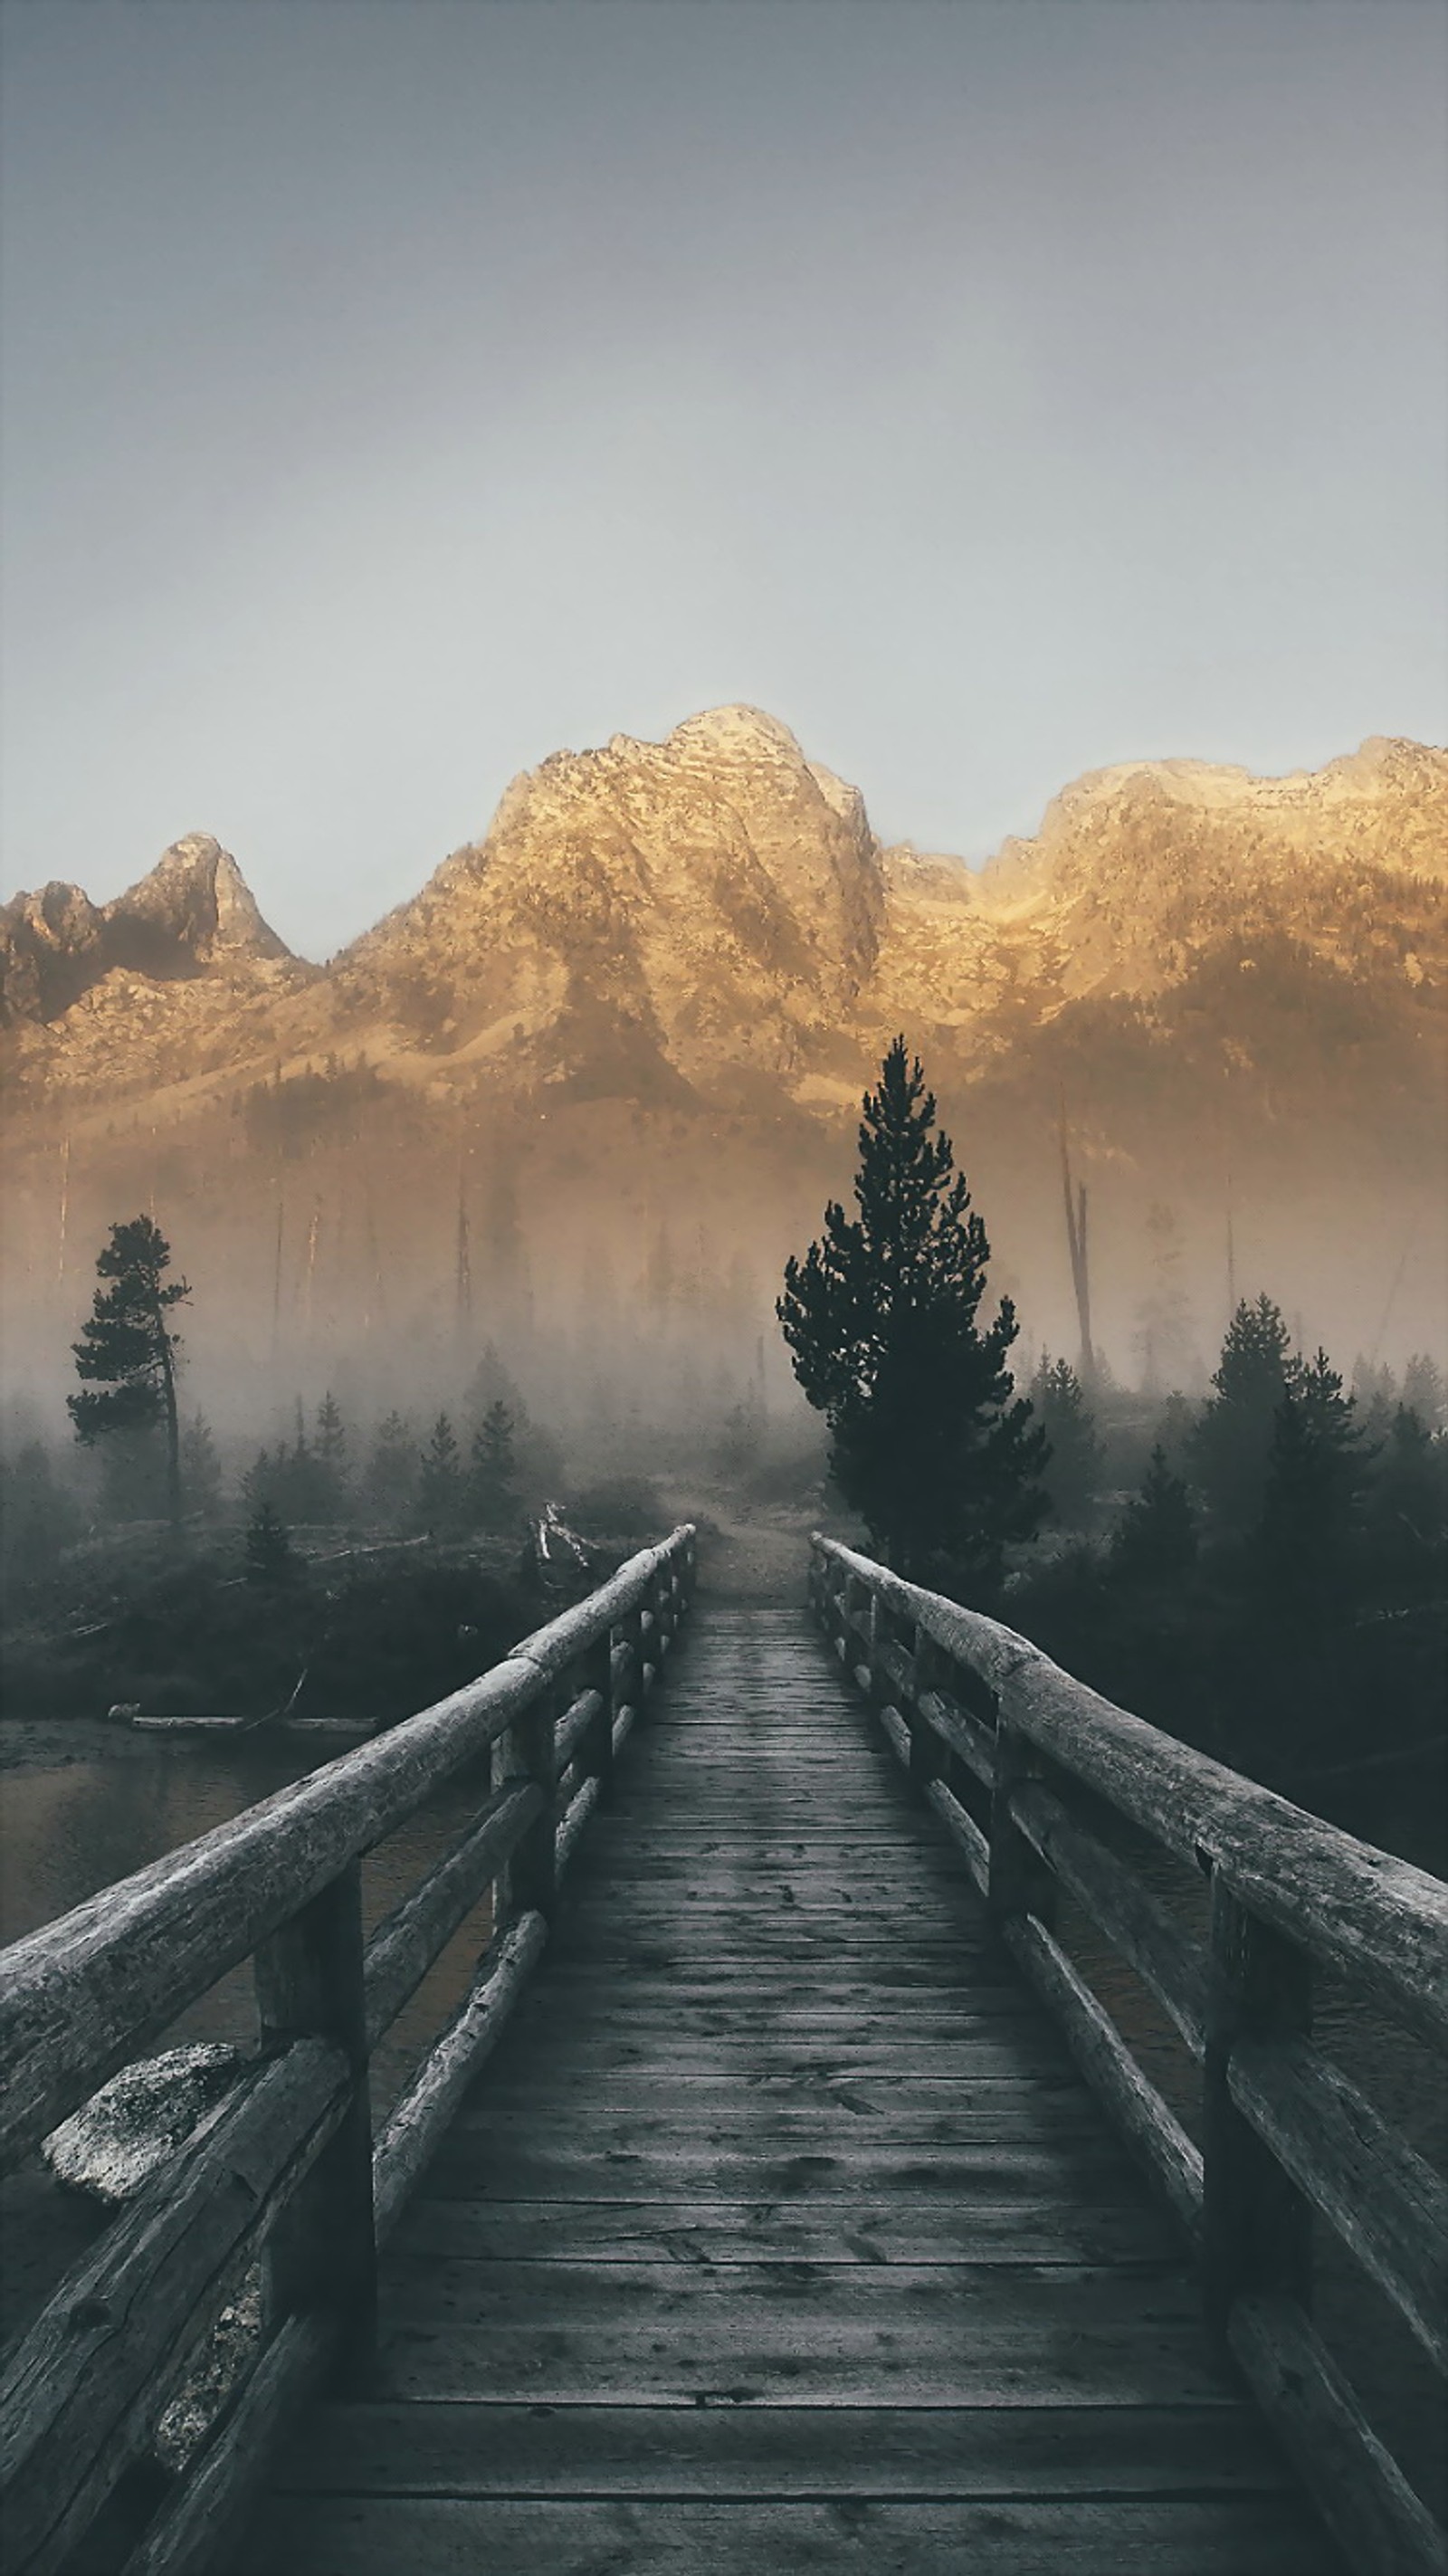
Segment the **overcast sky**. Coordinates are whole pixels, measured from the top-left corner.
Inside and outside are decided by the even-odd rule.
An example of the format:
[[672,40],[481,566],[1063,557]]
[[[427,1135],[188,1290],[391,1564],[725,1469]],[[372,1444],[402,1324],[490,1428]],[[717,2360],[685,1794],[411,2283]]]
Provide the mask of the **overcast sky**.
[[752,700],[864,791],[878,831],[979,859],[1081,770],[1140,755],[1188,754],[1274,772],[1318,764],[1375,731],[1441,738],[1448,699],[1446,13],[1430,0],[600,0],[5,0],[3,231],[3,891],[66,876],[109,898],[188,829],[218,833],[291,943],[323,955],[415,889],[449,848],[480,834],[507,779],[558,748],[663,732],[703,705]]

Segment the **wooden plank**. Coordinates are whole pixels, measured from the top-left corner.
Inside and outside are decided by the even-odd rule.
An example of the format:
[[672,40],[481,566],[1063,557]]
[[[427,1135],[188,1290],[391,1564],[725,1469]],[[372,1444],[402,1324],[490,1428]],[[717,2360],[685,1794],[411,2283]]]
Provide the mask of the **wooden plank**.
[[767,2121],[772,2108],[801,2109],[849,2096],[843,2107],[887,2111],[892,2104],[907,2104],[914,2114],[964,2107],[969,2094],[1005,2083],[1080,2093],[1075,2073],[1064,2047],[1047,2032],[1033,2049],[1020,2042],[1003,2047],[917,2048],[909,2065],[901,2045],[852,2058],[837,2048],[818,2050],[810,2056],[780,2051],[762,2061],[757,2045],[732,2051],[717,2039],[708,2049],[660,2046],[648,2054],[623,2042],[568,2043],[549,2067],[517,2052],[490,2075],[486,2098],[496,2112],[547,2119],[556,2112],[560,2089],[586,2082],[593,2107],[639,2111],[664,2099],[676,2104],[684,2118],[758,2108]]
[[292,2494],[538,2496],[610,2495],[778,2499],[859,2495],[863,2481],[874,2496],[963,2501],[974,2497],[1179,2498],[1280,2495],[1289,2485],[1278,2452],[1247,2407],[1183,2406],[938,2409],[879,2408],[628,2408],[592,2404],[571,2411],[565,2424],[521,2405],[440,2402],[424,2408],[379,2404],[324,2408],[278,2471],[278,2486]]
[[1170,2266],[1147,2278],[1103,2268],[733,2266],[716,2272],[685,2265],[548,2265],[452,2261],[443,2268],[396,2251],[389,2266],[387,2346],[379,2393],[416,2402],[492,2395],[552,2404],[665,2402],[974,2404],[1228,2402],[1190,2284]]
[[475,2139],[446,2135],[430,2168],[428,2189],[431,2196],[507,2200],[615,2200],[622,2190],[647,2198],[719,2196],[731,2199],[939,2197],[970,2194],[1001,2203],[1071,2189],[1083,2198],[1128,2199],[1134,2187],[1131,2172],[1115,2142],[1103,2134],[1045,2144],[1002,2141],[943,2149],[877,2145],[854,2138],[836,2138],[825,2148],[753,2145],[732,2152],[710,2145],[598,2157],[565,2135],[513,2147],[495,2141],[482,2159]]
[[1022,2197],[999,2204],[985,2197],[954,2203],[936,2197],[743,2199],[563,2201],[444,2200],[428,2190],[409,2206],[398,2246],[442,2263],[460,2259],[727,2264],[772,2261],[882,2265],[896,2263],[1160,2264],[1176,2257],[1177,2245],[1162,2215],[1141,2197],[1097,2204],[1085,2196]]
[[[1002,2077],[925,2101],[904,2101],[884,2087],[874,2096],[856,2087],[848,2100],[814,2094],[799,2103],[735,2092],[732,2099],[705,2101],[658,2078],[639,2102],[611,2105],[589,2093],[588,2146],[598,2157],[689,2151],[712,2141],[725,2150],[794,2154],[862,2135],[903,2153],[996,2140],[1051,2143],[1100,2137],[1100,2115],[1079,2082],[1068,2076],[1050,2083]],[[455,2135],[474,2142],[485,2156],[496,2146],[506,2151],[545,2131],[533,2099],[517,2105],[483,2086],[456,2113]]]
[[1306,2526],[1296,2505],[1268,2498],[1165,2504],[1152,2501],[905,2504],[870,2500],[798,2504],[485,2501],[474,2499],[355,2499],[339,2514],[328,2497],[281,2499],[255,2528],[248,2557],[258,2567],[326,2570],[326,2576],[398,2576],[401,2569],[451,2576],[535,2576],[541,2568],[578,2576],[790,2576],[880,2576],[883,2569],[919,2576],[959,2576],[965,2568],[988,2569],[995,2576],[1200,2576],[1334,2576],[1320,2532]]

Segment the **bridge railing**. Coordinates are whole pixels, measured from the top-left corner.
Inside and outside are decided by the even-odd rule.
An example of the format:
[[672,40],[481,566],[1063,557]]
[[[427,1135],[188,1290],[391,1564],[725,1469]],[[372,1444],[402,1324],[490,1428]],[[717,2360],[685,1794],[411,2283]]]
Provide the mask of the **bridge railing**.
[[[1197,2245],[1207,2312],[1354,2563],[1370,2576],[1443,2576],[1448,2540],[1373,2428],[1311,2318],[1313,2218],[1325,2219],[1403,2319],[1440,2375],[1448,2368],[1448,2190],[1442,2177],[1311,2038],[1315,1972],[1343,1973],[1393,2021],[1441,2054],[1448,2031],[1448,1889],[1438,1880],[1358,1840],[1111,1704],[1009,1629],[911,1584],[841,1544],[815,1536],[809,1585],[816,1614],[903,1764],[954,1840],[1000,1937],[1060,2024],[1083,2073]],[[1199,2150],[1051,1928],[1058,1890],[1080,1907],[1159,2002],[1203,2071]],[[1147,1882],[1138,1861],[1142,1834],[1207,1881],[1210,1930],[1199,1941]]]
[[[253,1959],[260,2048],[222,2103],[61,2284],[13,2356],[0,2387],[0,2506],[9,2576],[51,2576],[135,2466],[152,2458],[156,2432],[226,2299],[259,2262],[263,2281],[263,2326],[248,2372],[125,2558],[125,2576],[176,2576],[208,2566],[300,2403],[326,2380],[363,2387],[372,2357],[377,2244],[393,2224],[465,2087],[493,2046],[545,1941],[557,1883],[677,1630],[693,1584],[694,1531],[687,1525],[630,1560],[590,1597],[528,1637],[477,1681],[100,1894],[0,1954],[0,2170],[7,2170],[241,1961]],[[367,2087],[370,2054],[442,1949],[492,1887],[492,1932],[466,2000],[419,2066],[373,2143]],[[487,1755],[491,1787],[461,1840],[364,1941],[360,1861],[442,1785]]]

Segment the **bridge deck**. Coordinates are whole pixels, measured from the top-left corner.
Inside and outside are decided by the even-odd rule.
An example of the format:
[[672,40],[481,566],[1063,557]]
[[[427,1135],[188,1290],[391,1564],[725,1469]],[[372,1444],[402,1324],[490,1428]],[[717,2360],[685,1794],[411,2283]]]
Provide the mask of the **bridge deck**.
[[637,2576],[845,2569],[1186,2576],[1323,2576],[1339,2563],[1249,2410],[1212,2361],[1185,2266],[1048,2024],[987,1948],[976,1898],[800,1612],[702,1606],[569,1881],[553,1947],[492,2064],[466,2103],[385,2258],[381,2379],[376,2402],[325,2407],[308,2421],[254,2527],[244,2565],[315,2576]]

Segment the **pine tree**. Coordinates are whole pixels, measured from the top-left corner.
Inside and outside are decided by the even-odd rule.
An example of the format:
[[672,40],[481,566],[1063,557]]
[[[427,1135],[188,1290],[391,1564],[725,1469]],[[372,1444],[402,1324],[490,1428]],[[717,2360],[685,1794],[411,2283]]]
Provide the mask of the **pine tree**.
[[265,1505],[275,1508],[277,1483],[277,1462],[268,1448],[262,1447],[241,1479],[241,1499],[250,1517],[254,1518]]
[[1281,1609],[1331,1617],[1350,1605],[1354,1544],[1360,1535],[1367,1460],[1351,1397],[1343,1394],[1343,1380],[1320,1348],[1311,1364],[1296,1370],[1286,1385],[1275,1416],[1256,1549],[1256,1568],[1267,1593]]
[[417,1450],[405,1419],[394,1408],[381,1423],[373,1443],[365,1479],[366,1498],[370,1509],[381,1519],[398,1526],[411,1516],[416,1495],[418,1476]]
[[1417,1412],[1404,1404],[1397,1407],[1374,1463],[1366,1504],[1371,1559],[1380,1595],[1393,1602],[1418,1601],[1443,1593],[1448,1575],[1448,1442],[1428,1427]]
[[975,1321],[985,1288],[990,1245],[947,1136],[935,1130],[935,1102],[901,1037],[885,1057],[879,1086],[864,1099],[853,1220],[834,1201],[826,1207],[824,1238],[788,1264],[777,1311],[803,1393],[830,1425],[832,1471],[847,1501],[863,1515],[877,1549],[903,1574],[987,1594],[998,1579],[1005,1545],[1034,1533],[1044,1501],[1035,1484],[1047,1445],[1025,1400],[1015,1399],[1006,1357],[1019,1329],[1008,1297],[983,1334]]
[[1254,1303],[1239,1302],[1225,1336],[1219,1365],[1211,1381],[1215,1391],[1200,1417],[1190,1447],[1190,1464],[1215,1526],[1225,1534],[1245,1538],[1261,1517],[1276,1419],[1286,1389],[1300,1367],[1290,1353],[1288,1329],[1276,1304],[1263,1293]]
[[78,1376],[88,1384],[66,1400],[79,1439],[84,1445],[112,1433],[133,1435],[159,1424],[165,1431],[169,1517],[178,1526],[182,1507],[179,1423],[176,1390],[176,1355],[181,1337],[170,1331],[165,1318],[173,1306],[191,1297],[186,1280],[162,1281],[171,1259],[169,1244],[148,1215],[114,1225],[96,1263],[97,1277],[115,1284],[95,1291],[92,1314],[73,1348]]
[[288,1532],[270,1501],[263,1501],[253,1515],[247,1530],[245,1549],[245,1573],[247,1581],[258,1585],[275,1585],[291,1580],[298,1569],[298,1561],[292,1548]]
[[1152,1583],[1174,1582],[1189,1573],[1196,1559],[1198,1544],[1197,1524],[1186,1482],[1171,1471],[1160,1443],[1152,1449],[1148,1472],[1138,1493],[1128,1501],[1112,1537],[1110,1555],[1113,1568],[1127,1578]]
[[1448,1427],[1448,1384],[1438,1363],[1427,1353],[1415,1353],[1407,1360],[1402,1389],[1402,1404],[1420,1419],[1430,1432]]
[[514,1444],[515,1421],[509,1409],[500,1399],[490,1406],[472,1440],[466,1498],[470,1517],[478,1527],[494,1531],[509,1530],[521,1515]]
[[222,1481],[221,1468],[211,1428],[203,1412],[199,1408],[190,1419],[182,1436],[182,1466],[184,1487],[192,1510],[209,1519],[215,1516],[220,1500]]
[[344,1420],[332,1392],[328,1388],[316,1414],[314,1455],[319,1471],[319,1481],[325,1495],[328,1517],[336,1517],[345,1510],[348,1498],[349,1478],[348,1440]]
[[1049,1444],[1043,1468],[1051,1518],[1067,1527],[1080,1528],[1087,1520],[1094,1491],[1100,1482],[1104,1454],[1095,1429],[1095,1420],[1077,1373],[1064,1358],[1053,1363],[1044,1352],[1030,1389],[1031,1405]]
[[456,1528],[462,1516],[463,1478],[458,1444],[449,1418],[444,1411],[438,1417],[422,1456],[417,1488],[416,1513],[423,1526],[434,1535]]

